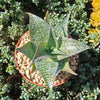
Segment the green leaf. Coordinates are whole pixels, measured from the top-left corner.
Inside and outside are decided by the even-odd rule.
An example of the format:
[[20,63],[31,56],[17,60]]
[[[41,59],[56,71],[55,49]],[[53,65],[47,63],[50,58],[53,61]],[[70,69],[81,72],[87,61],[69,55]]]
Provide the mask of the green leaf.
[[[60,60],[68,57],[74,55],[83,51],[90,48],[89,46],[83,43],[73,39],[62,37],[64,38],[60,39],[60,43],[61,43],[59,46],[58,50],[62,52],[64,54],[62,55],[58,55],[58,59]],[[59,44],[59,40],[58,38],[58,42]]]
[[35,44],[37,46],[38,46],[40,42],[47,42],[49,38],[50,34],[50,25],[49,27],[48,22],[47,24],[44,20],[37,16],[33,14],[29,13],[27,13],[29,16],[29,26],[30,38],[31,42]]
[[52,88],[53,87],[53,83],[58,73],[61,69],[61,67],[59,67],[59,63],[56,61],[50,58],[46,58],[41,60],[40,60],[36,62],[35,63],[36,67],[44,79],[48,87]]
[[70,11],[67,16],[64,20],[63,24],[65,35],[65,37],[68,37],[68,23],[70,15]]
[[62,71],[65,71],[74,75],[77,75],[70,67],[68,58],[66,58],[66,60],[65,58],[63,62],[64,66],[62,69]]
[[28,57],[32,60],[33,57],[35,53],[36,47],[33,43],[29,42],[27,43],[21,47],[16,48],[16,50],[22,53]]
[[52,28],[51,26],[50,29],[50,34],[48,42],[47,40],[46,49],[49,51],[47,52],[51,52],[54,47],[55,49],[56,45],[56,41],[53,29]]
[[11,75],[16,74],[16,72],[14,68],[16,67],[12,66],[14,65],[8,64],[8,66],[6,70],[6,72],[7,72]]
[[54,30],[56,37],[68,37],[68,23],[70,15],[70,11],[69,13],[65,19],[64,18],[63,22],[54,27]]
[[0,25],[0,33],[2,31],[3,27],[3,25]]
[[54,81],[58,73],[61,69],[61,67],[59,67],[59,63],[50,58],[46,58],[41,60],[40,60],[36,62],[35,61],[36,68],[37,68],[39,72],[42,76],[47,86],[49,92],[49,96],[50,100],[52,100],[53,86]]
[[58,25],[54,27],[54,32],[56,37],[63,37],[61,36],[65,37],[65,35],[64,28],[62,23],[58,24]]

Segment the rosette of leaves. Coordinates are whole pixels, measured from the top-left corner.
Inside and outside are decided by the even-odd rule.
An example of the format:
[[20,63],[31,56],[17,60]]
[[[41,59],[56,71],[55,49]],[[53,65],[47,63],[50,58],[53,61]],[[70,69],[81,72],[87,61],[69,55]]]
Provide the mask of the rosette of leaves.
[[83,43],[73,39],[68,38],[67,30],[69,15],[69,13],[66,19],[61,23],[55,27],[54,28],[46,22],[46,21],[35,15],[30,13],[28,13],[29,17],[29,28],[30,42],[26,43],[24,46],[20,47],[17,48],[18,51],[23,53],[24,54],[32,60],[31,67],[34,63],[37,70],[38,70],[44,79],[46,84],[48,88],[48,90],[50,94],[50,99],[52,100],[53,83],[56,77],[61,70],[63,70],[75,75],[78,75],[74,72],[73,72],[69,65],[68,57],[74,55],[87,49],[89,49],[89,47]]

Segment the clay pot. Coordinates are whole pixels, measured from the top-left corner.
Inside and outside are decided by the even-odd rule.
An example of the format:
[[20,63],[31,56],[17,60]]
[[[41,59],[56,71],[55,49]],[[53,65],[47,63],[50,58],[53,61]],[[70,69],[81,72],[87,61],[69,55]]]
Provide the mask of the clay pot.
[[[27,75],[26,75],[21,72],[21,68],[18,63],[17,53],[18,55],[18,53],[15,49],[15,61],[18,69],[22,76],[26,79],[33,84],[43,87],[46,87],[46,85],[40,84],[36,82],[32,81],[32,79],[28,78]],[[70,66],[74,72],[75,72],[78,66],[79,60],[79,54],[75,55],[74,58],[76,63],[73,65],[73,60],[72,62],[73,57],[69,57],[70,61],[69,59],[70,65]],[[63,84],[70,79],[73,75],[68,73],[68,76],[64,78],[61,82],[58,83],[53,85],[54,86],[58,86]],[[25,32],[23,36],[22,35],[18,42],[16,46],[16,49],[20,44],[21,42],[23,37],[26,37],[24,36],[29,34],[29,31]],[[70,36],[69,36],[70,38],[72,37]]]

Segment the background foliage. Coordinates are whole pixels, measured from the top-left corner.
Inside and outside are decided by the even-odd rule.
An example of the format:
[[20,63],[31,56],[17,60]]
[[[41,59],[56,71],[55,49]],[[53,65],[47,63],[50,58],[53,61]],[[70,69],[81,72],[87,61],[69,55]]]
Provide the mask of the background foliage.
[[[29,83],[23,78],[22,78],[17,69],[14,60],[14,54],[15,46],[18,40],[23,33],[27,30],[28,30],[28,19],[26,15],[25,16],[25,12],[30,12],[35,14],[43,18],[44,18],[45,14],[48,9],[49,13],[48,21],[51,21],[53,25],[54,26],[65,18],[69,11],[71,12],[69,23],[68,32],[72,37],[80,41],[82,41],[86,43],[91,46],[92,49],[84,52],[80,53],[80,57],[79,66],[77,70],[78,76],[73,76],[69,81],[62,85],[54,88],[54,97],[53,95],[54,100],[99,100],[100,96],[100,69],[99,58],[100,48],[98,44],[100,43],[100,42],[96,45],[95,46],[95,42],[90,42],[88,41],[92,39],[96,40],[98,35],[92,34],[88,34],[88,31],[92,28],[96,28],[91,25],[90,21],[91,17],[90,15],[92,12],[92,8],[91,1],[85,0],[27,0],[0,0],[0,99],[3,100],[15,100],[19,98],[19,99],[24,100],[44,100],[48,95],[46,88],[39,87]],[[100,26],[96,27],[97,28]]]

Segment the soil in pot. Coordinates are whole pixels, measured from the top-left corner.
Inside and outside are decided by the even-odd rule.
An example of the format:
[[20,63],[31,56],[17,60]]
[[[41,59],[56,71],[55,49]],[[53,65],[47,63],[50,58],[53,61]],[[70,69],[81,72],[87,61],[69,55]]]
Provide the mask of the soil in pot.
[[[15,60],[18,68],[21,74],[29,81],[34,84],[41,86],[46,87],[45,81],[44,80],[40,74],[39,74],[38,70],[33,70],[34,65],[33,67],[32,65],[29,69],[29,65],[31,64],[31,60],[26,56],[23,54],[19,52],[15,51]],[[60,71],[56,78],[54,82],[54,86],[56,86],[60,85],[64,83],[72,77],[72,74],[69,73],[65,71]],[[70,57],[69,56],[69,61],[71,69],[74,71],[76,70],[78,65],[78,61],[79,55],[75,55]],[[30,41],[29,35],[29,31],[27,31],[21,38],[18,43],[17,46],[17,47],[22,46],[28,42]]]

